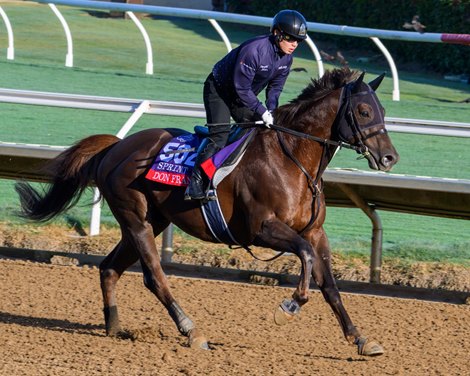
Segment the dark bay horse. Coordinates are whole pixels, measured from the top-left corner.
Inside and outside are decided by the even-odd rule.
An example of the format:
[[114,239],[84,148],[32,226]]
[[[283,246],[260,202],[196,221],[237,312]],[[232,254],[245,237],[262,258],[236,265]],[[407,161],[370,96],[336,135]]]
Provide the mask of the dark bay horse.
[[[324,230],[325,206],[321,176],[338,147],[344,146],[353,148],[367,159],[370,168],[388,172],[399,158],[385,129],[383,109],[375,93],[383,75],[368,84],[363,81],[364,74],[346,69],[327,71],[321,79],[313,80],[298,97],[275,111],[275,126],[271,129],[259,128],[238,166],[218,185],[217,192],[223,214],[233,236],[244,248],[253,245],[298,255],[301,263],[300,279],[291,299],[285,300],[275,312],[275,322],[282,325],[299,313],[301,307],[307,303],[310,282],[313,277],[338,320],[347,341],[356,346],[360,355],[378,355],[384,352],[378,343],[364,337],[353,324],[343,304],[331,270],[329,244]],[[153,158],[167,141],[185,131],[174,129],[150,129],[139,132],[121,140],[112,135],[96,135],[83,139],[49,162],[44,170],[51,181],[43,192],[39,192],[23,181],[15,186],[20,197],[23,217],[39,221],[47,221],[73,206],[86,188],[93,184],[97,186],[119,224],[122,232],[122,239],[100,265],[100,275],[107,335],[116,336],[121,330],[118,315],[115,288],[122,273],[138,259],[142,266],[145,285],[166,308],[181,333],[189,338],[189,344],[208,349],[207,342],[174,298],[161,266],[155,239],[171,222],[189,234],[205,241],[217,242],[205,222],[198,202],[183,200],[184,188],[164,185],[147,180],[144,176]]]

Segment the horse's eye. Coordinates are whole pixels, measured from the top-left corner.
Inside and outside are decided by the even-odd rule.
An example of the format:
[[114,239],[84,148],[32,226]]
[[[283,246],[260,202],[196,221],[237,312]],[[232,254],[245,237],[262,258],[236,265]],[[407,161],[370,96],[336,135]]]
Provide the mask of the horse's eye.
[[360,112],[361,116],[365,117],[369,117],[369,112],[365,110],[364,110]]

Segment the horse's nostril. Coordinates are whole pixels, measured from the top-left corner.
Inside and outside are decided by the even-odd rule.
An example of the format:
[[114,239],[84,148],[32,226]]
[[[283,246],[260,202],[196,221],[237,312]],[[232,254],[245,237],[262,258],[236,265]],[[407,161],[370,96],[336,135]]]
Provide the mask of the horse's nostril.
[[392,155],[385,155],[382,159],[382,164],[385,166],[389,166],[394,164],[395,162],[395,157]]

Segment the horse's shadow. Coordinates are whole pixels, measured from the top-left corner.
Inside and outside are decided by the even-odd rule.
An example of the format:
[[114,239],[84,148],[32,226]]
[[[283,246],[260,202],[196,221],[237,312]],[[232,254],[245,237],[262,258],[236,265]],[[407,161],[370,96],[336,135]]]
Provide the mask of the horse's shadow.
[[100,337],[105,336],[104,329],[104,325],[84,324],[73,322],[66,320],[45,318],[28,316],[13,314],[5,312],[0,312],[0,323],[21,325],[25,327],[32,327],[43,328],[49,330],[70,333],[91,335]]

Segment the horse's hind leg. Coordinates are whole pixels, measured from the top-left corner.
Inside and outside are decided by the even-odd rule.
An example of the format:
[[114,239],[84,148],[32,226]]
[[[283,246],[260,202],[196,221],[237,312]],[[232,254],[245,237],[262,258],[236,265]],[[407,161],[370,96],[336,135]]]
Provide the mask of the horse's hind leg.
[[357,328],[353,324],[343,304],[331,269],[330,250],[327,237],[323,230],[315,237],[318,241],[313,241],[315,251],[318,255],[314,264],[312,271],[312,276],[320,289],[325,299],[331,307],[342,328],[345,337],[351,343],[357,345],[359,354],[362,355],[374,356],[383,354],[383,348],[377,342],[369,340],[361,335]]
[[138,255],[128,243],[120,241],[113,250],[100,264],[100,281],[103,298],[105,322],[106,328],[106,334],[110,336],[116,336],[121,330],[117,307],[116,292],[116,285],[123,272],[138,260]]
[[121,203],[120,207],[131,207],[135,209],[122,211],[114,207],[113,213],[120,224],[122,231],[122,243],[131,245],[140,260],[142,266],[144,277],[144,284],[158,299],[165,307],[181,333],[189,338],[190,345],[207,349],[208,345],[206,340],[196,329],[194,324],[184,312],[178,304],[170,291],[169,285],[160,263],[160,256],[155,243],[155,237],[168,226],[169,222],[155,219],[156,213],[149,215],[147,205],[146,198],[135,191],[122,196],[126,196],[125,205]]
[[[140,258],[141,263],[144,275],[144,283],[147,288],[156,295],[156,296],[166,308],[171,318],[172,318],[181,334],[189,338],[189,343],[191,347],[197,347],[205,349],[209,349],[206,339],[195,327],[194,323],[184,312],[170,292],[168,282],[160,263],[160,258],[156,250],[152,252],[142,252]],[[138,239],[143,239],[139,235]]]

